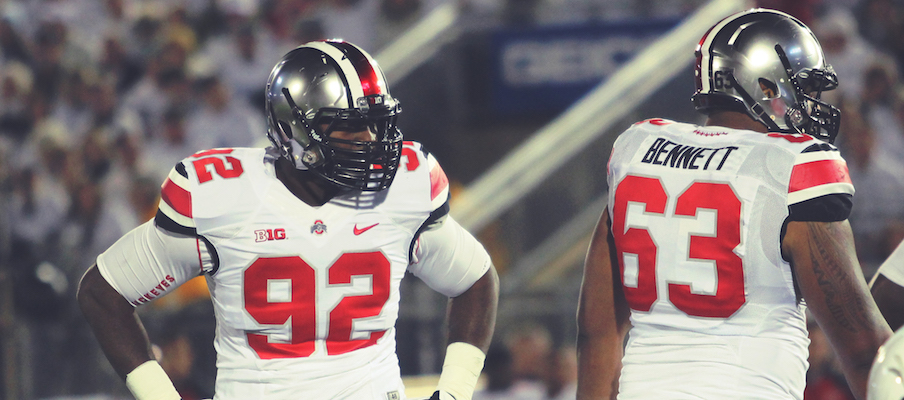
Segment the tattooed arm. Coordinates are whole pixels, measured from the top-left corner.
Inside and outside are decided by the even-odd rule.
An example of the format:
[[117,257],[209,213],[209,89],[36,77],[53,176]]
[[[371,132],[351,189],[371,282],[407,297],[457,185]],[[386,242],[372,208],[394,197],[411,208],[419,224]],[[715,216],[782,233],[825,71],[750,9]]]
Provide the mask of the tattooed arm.
[[846,220],[838,222],[789,222],[782,244],[783,257],[791,262],[803,297],[809,309],[828,338],[838,357],[846,378],[854,395],[859,399],[865,399],[868,373],[877,350],[892,333],[879,311],[869,292],[854,249],[854,242],[849,224]]

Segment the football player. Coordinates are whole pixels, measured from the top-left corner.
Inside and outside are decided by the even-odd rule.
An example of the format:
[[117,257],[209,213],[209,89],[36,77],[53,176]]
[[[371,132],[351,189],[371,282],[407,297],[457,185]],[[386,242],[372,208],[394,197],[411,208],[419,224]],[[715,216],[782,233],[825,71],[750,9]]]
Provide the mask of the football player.
[[870,290],[880,310],[892,329],[897,330],[904,326],[904,242],[901,242],[888,258],[884,261],[877,271],[870,283]]
[[440,165],[419,143],[404,141],[395,121],[402,108],[389,92],[381,69],[365,51],[345,41],[314,41],[288,52],[273,68],[266,86],[269,148],[226,148],[200,151],[177,164],[163,184],[157,217],[133,230],[100,255],[81,280],[78,301],[109,361],[138,400],[173,400],[181,398],[153,356],[135,308],[164,295],[198,274],[206,277],[216,316],[217,378],[215,400],[282,399],[354,399],[393,400],[405,398],[396,351],[394,327],[400,306],[399,284],[407,270],[449,298],[448,347],[434,399],[470,400],[494,329],[499,283],[489,256],[480,243],[449,216],[449,182]]
[[870,371],[867,392],[867,400],[899,400],[904,399],[904,330],[899,329],[892,336],[878,351]]
[[802,399],[808,362],[808,344],[805,311],[809,309],[835,349],[854,394],[863,400],[872,356],[891,333],[872,300],[855,253],[848,220],[854,191],[845,162],[832,142],[837,133],[840,111],[819,98],[822,92],[835,88],[838,82],[811,30],[791,15],[766,9],[752,9],[723,19],[706,33],[696,49],[696,93],[692,99],[696,109],[708,116],[704,126],[655,119],[635,123],[615,141],[608,164],[609,202],[599,221],[586,258],[579,308],[579,399]]
[[904,330],[899,329],[892,336],[878,351],[870,371],[867,392],[867,400],[899,400],[904,399]]

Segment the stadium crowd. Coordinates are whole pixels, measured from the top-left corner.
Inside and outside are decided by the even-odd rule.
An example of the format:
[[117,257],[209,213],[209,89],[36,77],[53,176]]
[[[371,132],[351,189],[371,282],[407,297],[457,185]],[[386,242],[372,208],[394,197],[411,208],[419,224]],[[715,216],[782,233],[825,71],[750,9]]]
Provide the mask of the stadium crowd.
[[[127,393],[98,349],[74,303],[76,282],[94,258],[123,234],[155,214],[160,184],[177,161],[203,148],[266,145],[262,87],[273,64],[285,52],[312,39],[343,37],[374,53],[441,0],[218,0],[166,1],[111,0],[17,0],[0,5],[0,213],[0,266],[12,283],[18,326],[3,328],[5,337],[24,343],[16,355],[23,379],[23,399],[104,393],[118,399]],[[838,75],[841,89],[830,93],[843,108],[843,125],[838,143],[847,162],[857,193],[851,221],[866,278],[904,237],[904,86],[900,78],[904,65],[904,2],[893,0],[771,1],[756,4],[789,12],[813,27]],[[212,371],[212,332],[209,305],[192,301],[206,297],[203,281],[151,306],[150,318],[177,319],[184,329],[156,338],[162,352],[170,355],[164,364],[173,378],[184,377],[183,395],[211,396],[212,377],[197,371]],[[487,357],[488,386],[474,399],[567,398],[568,389],[551,389],[550,381],[564,387],[571,383],[572,348],[554,351],[539,329],[541,345],[496,346]],[[597,0],[460,0],[464,10],[520,23],[583,23],[590,16],[638,17],[644,7],[624,7],[625,2]],[[846,387],[818,337],[811,344],[812,382],[807,395],[822,399],[826,390],[843,393]],[[518,363],[513,348],[548,348],[545,362],[532,361],[526,365],[563,365],[555,379],[549,372],[524,373],[525,378],[548,389],[525,389],[506,368]],[[675,12],[688,12],[703,2],[637,1]]]

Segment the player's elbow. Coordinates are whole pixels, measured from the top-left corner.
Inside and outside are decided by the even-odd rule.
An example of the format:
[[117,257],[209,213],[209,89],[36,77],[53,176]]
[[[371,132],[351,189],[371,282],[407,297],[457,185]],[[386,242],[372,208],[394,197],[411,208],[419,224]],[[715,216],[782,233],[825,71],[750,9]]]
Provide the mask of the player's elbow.
[[577,338],[579,342],[583,341],[594,340],[609,338],[615,340],[624,336],[627,331],[617,324],[604,323],[598,318],[594,318],[583,313],[579,312],[577,320]]
[[861,370],[868,371],[871,366],[878,349],[889,339],[892,333],[887,327],[875,327],[875,328],[865,332],[852,340],[846,340],[837,346],[840,360],[853,368]]
[[615,299],[606,299],[606,296],[601,296],[598,290],[585,285],[579,298],[576,318],[577,332],[579,336],[584,338],[608,336],[614,338],[623,338],[631,327],[630,318],[630,311],[625,302]]

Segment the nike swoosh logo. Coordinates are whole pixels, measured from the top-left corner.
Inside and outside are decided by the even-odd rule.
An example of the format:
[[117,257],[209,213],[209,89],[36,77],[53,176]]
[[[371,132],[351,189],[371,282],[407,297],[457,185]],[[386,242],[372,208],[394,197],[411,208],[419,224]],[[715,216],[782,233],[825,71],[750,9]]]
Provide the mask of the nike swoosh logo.
[[375,223],[375,224],[365,227],[359,229],[356,224],[354,227],[354,235],[359,235],[374,227],[378,225],[380,223]]

